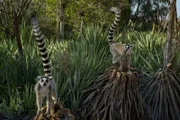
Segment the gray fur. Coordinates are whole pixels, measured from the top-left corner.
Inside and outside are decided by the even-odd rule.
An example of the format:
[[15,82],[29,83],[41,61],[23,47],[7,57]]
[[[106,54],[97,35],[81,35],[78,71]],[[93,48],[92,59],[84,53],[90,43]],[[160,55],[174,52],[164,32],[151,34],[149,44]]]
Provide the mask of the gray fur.
[[55,104],[57,101],[57,93],[56,86],[54,80],[50,80],[48,76],[38,76],[38,81],[35,86],[36,96],[36,100],[38,108],[37,114],[38,113],[41,111],[42,106],[42,102],[45,96],[47,99],[47,109],[46,114],[49,114],[50,109],[51,105],[51,101],[52,102]]

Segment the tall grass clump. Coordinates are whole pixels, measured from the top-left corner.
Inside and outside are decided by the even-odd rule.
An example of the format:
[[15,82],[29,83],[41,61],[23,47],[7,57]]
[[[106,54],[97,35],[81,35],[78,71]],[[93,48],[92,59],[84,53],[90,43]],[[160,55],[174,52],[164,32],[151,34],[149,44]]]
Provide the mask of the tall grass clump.
[[[34,45],[28,42],[26,42],[31,40],[27,38],[22,41],[23,44],[23,48],[24,56],[20,56],[18,52],[18,49],[16,43],[16,39],[10,40],[9,39],[1,40],[0,47],[0,56],[1,54],[0,61],[0,85],[1,92],[0,93],[0,98],[2,109],[0,109],[0,111],[6,113],[10,113],[14,111],[21,111],[24,109],[29,110],[33,110],[35,107],[34,103],[35,103],[33,88],[34,86],[35,81],[34,77],[38,75],[38,71],[40,71],[40,63],[38,59],[36,59],[38,55]],[[22,37],[23,35],[23,31],[21,35]],[[27,40],[25,43],[24,41],[26,40]]]
[[[73,40],[68,42],[68,45],[64,42],[56,47],[53,48],[54,56],[51,56],[54,65],[55,64],[54,68],[55,78],[58,85],[58,88],[60,99],[64,100],[65,104],[75,112],[83,104],[81,104],[84,98],[84,93],[83,91],[87,89],[98,76],[100,74],[110,65],[110,57],[108,49],[108,45],[106,40],[107,36],[103,31],[102,33],[102,28],[97,26],[91,26],[84,28],[84,30],[82,36],[78,39]],[[66,45],[66,49],[63,49],[63,48],[62,44]]]

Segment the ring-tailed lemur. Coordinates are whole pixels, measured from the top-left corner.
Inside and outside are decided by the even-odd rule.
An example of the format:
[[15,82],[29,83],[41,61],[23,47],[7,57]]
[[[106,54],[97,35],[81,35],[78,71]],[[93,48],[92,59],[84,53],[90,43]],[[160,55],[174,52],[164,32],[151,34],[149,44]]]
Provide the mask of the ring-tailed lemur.
[[39,113],[41,111],[43,98],[46,97],[47,101],[47,107],[46,114],[49,115],[50,111],[50,107],[52,102],[56,103],[57,101],[57,93],[56,86],[55,82],[52,77],[50,65],[48,54],[47,52],[45,43],[43,34],[41,33],[39,25],[36,17],[34,16],[36,15],[32,15],[32,29],[40,52],[43,64],[44,70],[45,75],[43,76],[39,76],[37,77],[38,81],[35,86],[36,98],[37,105],[38,109],[37,113]]
[[112,63],[115,64],[120,64],[121,66],[121,62],[122,58],[125,58],[129,60],[130,58],[131,51],[132,45],[118,43],[118,42],[113,41],[113,38],[115,30],[117,27],[118,23],[120,20],[120,9],[116,7],[112,7],[110,10],[115,13],[115,19],[111,25],[108,32],[108,40],[110,48],[110,52],[111,52],[113,58],[112,59]]

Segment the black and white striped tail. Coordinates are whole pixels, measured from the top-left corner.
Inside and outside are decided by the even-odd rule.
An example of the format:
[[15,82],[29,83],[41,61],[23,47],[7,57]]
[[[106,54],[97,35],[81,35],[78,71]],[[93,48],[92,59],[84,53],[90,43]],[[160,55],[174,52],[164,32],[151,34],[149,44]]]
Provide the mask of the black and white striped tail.
[[41,32],[40,29],[39,24],[36,17],[34,16],[32,16],[32,27],[33,33],[35,37],[37,43],[41,56],[41,57],[43,64],[45,76],[49,76],[50,81],[52,78],[52,76],[50,66],[49,58],[45,43],[44,36]]
[[115,30],[116,29],[118,24],[120,20],[120,9],[117,7],[112,7],[110,10],[115,13],[115,19],[111,25],[108,32],[108,41],[110,45],[113,41],[113,38]]

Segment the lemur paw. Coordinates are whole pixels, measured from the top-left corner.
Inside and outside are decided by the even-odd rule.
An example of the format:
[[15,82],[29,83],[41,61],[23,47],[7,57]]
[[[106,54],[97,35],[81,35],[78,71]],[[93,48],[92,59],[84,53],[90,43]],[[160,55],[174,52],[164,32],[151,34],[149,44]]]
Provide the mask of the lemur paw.
[[120,72],[116,72],[118,73],[116,74],[118,79],[120,79],[121,73]]
[[40,110],[38,110],[36,114],[39,114],[43,111]]
[[50,112],[48,111],[46,111],[45,115],[48,117],[50,117]]
[[54,102],[53,104],[57,104],[59,102],[55,101]]

